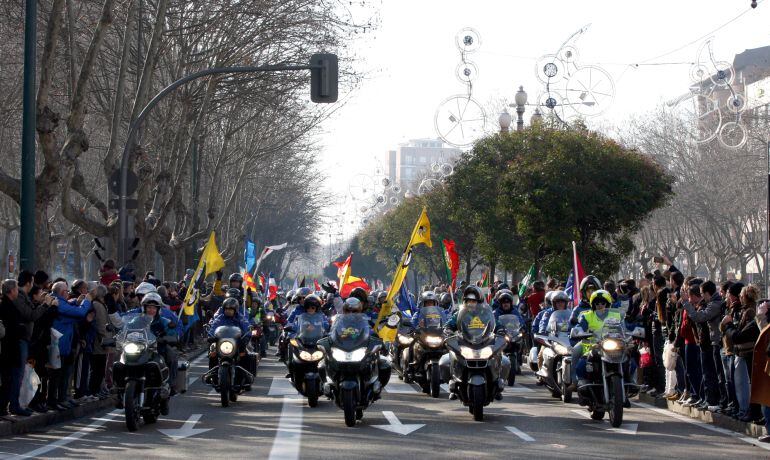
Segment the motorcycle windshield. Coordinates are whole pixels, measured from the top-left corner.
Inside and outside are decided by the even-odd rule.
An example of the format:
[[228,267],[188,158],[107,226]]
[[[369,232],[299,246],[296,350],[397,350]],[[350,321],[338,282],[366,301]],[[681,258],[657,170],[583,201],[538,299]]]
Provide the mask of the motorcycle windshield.
[[314,344],[325,335],[323,326],[325,317],[323,313],[318,312],[311,314],[306,313],[299,316],[297,321],[299,325],[299,329],[296,338],[306,345]]
[[129,342],[138,343],[149,345],[155,342],[156,338],[152,332],[150,326],[153,320],[146,315],[139,313],[127,315],[123,317],[124,327],[118,336],[116,341],[122,345]]
[[478,304],[474,306],[464,306],[458,314],[457,321],[458,330],[464,340],[472,344],[480,344],[492,334],[495,328],[495,320],[493,312],[489,306],[485,304]]
[[549,333],[556,334],[569,332],[570,324],[571,310],[566,309],[564,310],[557,310],[553,311],[549,318],[548,329]]
[[499,315],[498,321],[505,329],[509,333],[514,333],[518,331],[521,327],[520,321],[516,315],[510,314],[505,315]]
[[436,306],[428,306],[426,307],[422,307],[421,312],[421,316],[418,327],[425,329],[441,329],[444,325],[444,318],[442,310]]
[[331,334],[331,341],[333,346],[344,350],[349,351],[362,347],[367,344],[370,334],[370,329],[368,317],[361,313],[351,313],[337,316],[332,327]]
[[230,326],[220,326],[215,329],[214,336],[218,339],[222,339],[226,338],[235,339],[240,339],[242,333],[240,327]]
[[623,340],[626,336],[626,332],[624,327],[622,321],[615,318],[607,318],[604,323],[600,331],[599,336],[602,340],[607,339],[614,339]]

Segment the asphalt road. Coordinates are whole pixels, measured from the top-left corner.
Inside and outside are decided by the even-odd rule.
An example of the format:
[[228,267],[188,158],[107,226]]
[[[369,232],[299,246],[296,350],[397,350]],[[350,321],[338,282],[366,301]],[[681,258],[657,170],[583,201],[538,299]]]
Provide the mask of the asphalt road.
[[333,403],[322,398],[317,408],[309,408],[284,379],[285,368],[271,356],[261,362],[254,389],[228,408],[221,408],[218,395],[197,378],[205,371],[206,362],[201,359],[193,362],[189,379],[194,379],[187,393],[173,398],[170,415],[131,434],[126,430],[122,411],[110,411],[88,418],[51,427],[41,432],[0,439],[0,458],[67,458],[90,459],[143,458],[267,458],[272,459],[323,458],[346,459],[375,458],[608,458],[695,458],[770,459],[770,446],[757,443],[752,439],[655,408],[638,405],[626,410],[623,427],[613,430],[606,421],[592,422],[584,409],[575,404],[566,405],[535,384],[531,374],[520,376],[515,387],[507,389],[503,401],[495,401],[485,409],[485,422],[475,422],[459,401],[450,401],[444,392],[439,399],[433,399],[394,377],[381,400],[367,410],[362,421],[354,428],[345,427],[342,413]]

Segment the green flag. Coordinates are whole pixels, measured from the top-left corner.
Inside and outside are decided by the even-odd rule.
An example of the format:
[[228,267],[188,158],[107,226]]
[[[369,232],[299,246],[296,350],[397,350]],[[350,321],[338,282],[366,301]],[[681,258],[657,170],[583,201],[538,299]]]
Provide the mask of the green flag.
[[527,274],[522,281],[520,285],[519,292],[519,298],[523,297],[527,289],[534,283],[536,275],[536,268],[534,263],[530,268]]

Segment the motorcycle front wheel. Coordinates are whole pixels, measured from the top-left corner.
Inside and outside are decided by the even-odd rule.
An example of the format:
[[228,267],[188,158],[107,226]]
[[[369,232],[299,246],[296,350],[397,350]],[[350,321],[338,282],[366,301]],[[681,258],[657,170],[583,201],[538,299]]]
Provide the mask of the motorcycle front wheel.
[[124,395],[125,418],[127,429],[131,432],[137,431],[140,425],[140,416],[141,408],[139,403],[140,399],[136,381],[128,381]]
[[307,386],[306,390],[307,394],[308,405],[312,408],[317,406],[318,402],[318,386],[317,381],[313,380],[311,384],[305,386]]
[[430,380],[430,393],[433,398],[438,398],[440,395],[440,387],[441,383],[440,368],[438,365],[431,365]]
[[511,365],[507,381],[508,386],[514,386],[518,367],[518,358],[516,353],[512,353],[510,356]]
[[342,405],[344,416],[346,426],[351,427],[355,426],[356,422],[356,398],[355,394],[353,390],[343,390],[341,397],[342,401]]
[[222,407],[228,407],[230,402],[230,382],[229,367],[221,366],[219,370],[219,377],[220,395],[221,403]]
[[609,417],[611,426],[616,428],[621,426],[623,418],[623,405],[625,397],[622,379],[619,375],[612,375],[611,380],[610,404]]
[[481,385],[473,385],[471,392],[472,392],[471,397],[472,411],[473,417],[475,421],[483,421],[483,413],[485,397],[485,387]]

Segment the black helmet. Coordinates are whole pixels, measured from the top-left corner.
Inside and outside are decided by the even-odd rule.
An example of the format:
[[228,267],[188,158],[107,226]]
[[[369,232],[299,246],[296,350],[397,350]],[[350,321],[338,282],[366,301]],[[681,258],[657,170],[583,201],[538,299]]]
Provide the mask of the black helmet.
[[583,298],[586,298],[586,291],[588,287],[593,287],[594,291],[601,290],[603,287],[600,281],[597,277],[592,275],[587,275],[589,276],[584,277],[580,284],[580,291]]
[[506,289],[505,289],[498,292],[497,297],[498,302],[501,304],[505,301],[506,301],[510,302],[513,306],[514,302],[514,297],[511,291]]
[[240,305],[237,299],[232,297],[229,297],[223,301],[222,306],[223,311],[229,309],[231,309],[237,311],[240,306]]
[[290,290],[286,295],[286,297],[287,301],[291,303],[292,302],[296,292],[295,290]]
[[226,292],[226,297],[229,298],[239,299],[243,296],[242,295],[241,291],[237,288],[228,288]]
[[446,293],[442,293],[439,299],[439,304],[446,307],[447,306],[451,305],[452,301],[451,296],[450,294],[445,292]]
[[478,287],[472,285],[465,288],[463,292],[463,300],[475,300],[479,302],[483,302],[483,296],[480,291]]
[[353,297],[356,298],[364,305],[368,303],[368,296],[366,292],[363,288],[359,287],[355,287],[351,292],[349,296],[349,297]]
[[316,295],[315,294],[311,294],[305,298],[303,306],[306,310],[309,306],[314,306],[316,309],[320,311],[322,303],[320,298]]
[[426,301],[432,301],[436,305],[438,305],[438,299],[436,295],[433,291],[426,291],[421,294],[420,301],[420,306],[424,305]]
[[231,283],[235,281],[236,282],[243,283],[243,278],[241,274],[239,273],[234,273],[230,275],[229,280]]
[[380,291],[377,296],[377,301],[381,303],[384,302],[387,297],[387,292],[385,291]]

